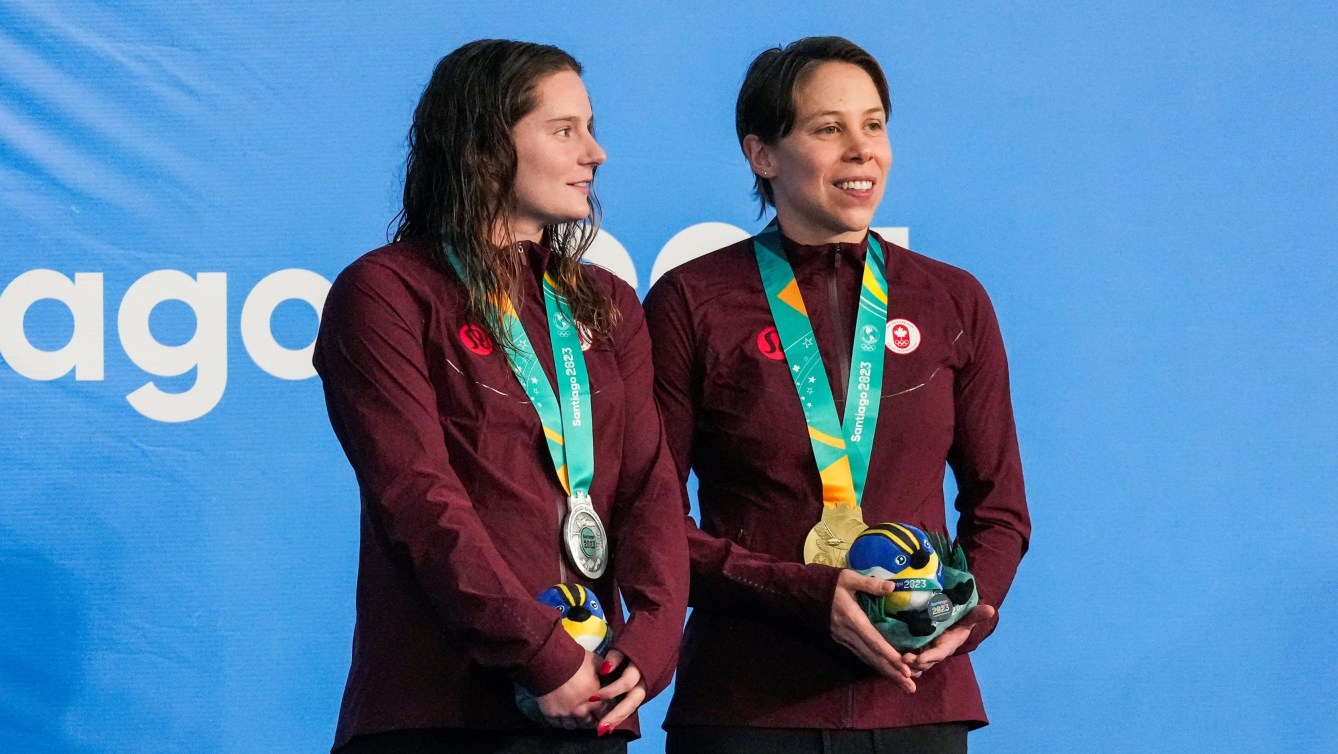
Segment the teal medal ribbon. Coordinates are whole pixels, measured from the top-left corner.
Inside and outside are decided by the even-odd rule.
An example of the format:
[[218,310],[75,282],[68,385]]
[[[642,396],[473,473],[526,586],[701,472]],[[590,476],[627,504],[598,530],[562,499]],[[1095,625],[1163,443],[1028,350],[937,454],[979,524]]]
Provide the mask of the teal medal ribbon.
[[[557,289],[555,280],[546,271],[543,280],[543,292],[558,385],[556,393],[545,375],[534,348],[509,298],[502,299],[503,323],[515,350],[506,354],[511,368],[537,412],[559,482],[567,493],[568,510],[563,522],[562,533],[568,556],[581,573],[594,580],[604,574],[608,561],[608,538],[589,493],[594,477],[594,437],[590,382],[581,343],[581,331],[565,298]],[[463,273],[453,251],[447,248],[447,255],[458,276],[463,280]]]
[[876,237],[869,235],[853,343],[844,419],[838,415],[831,387],[794,272],[782,249],[778,224],[773,220],[754,240],[754,250],[767,299],[806,420],[809,437],[822,484],[823,518],[814,528],[804,546],[805,562],[845,567],[845,554],[854,538],[865,528],[860,511],[882,394],[888,307],[885,255]]

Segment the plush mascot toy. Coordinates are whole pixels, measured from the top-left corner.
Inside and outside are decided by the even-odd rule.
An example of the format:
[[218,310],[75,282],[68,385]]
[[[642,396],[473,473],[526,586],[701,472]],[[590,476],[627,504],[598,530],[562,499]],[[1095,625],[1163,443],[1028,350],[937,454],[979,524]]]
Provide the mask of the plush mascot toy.
[[861,574],[892,581],[896,590],[880,599],[860,593],[859,598],[872,623],[895,648],[902,651],[916,650],[926,645],[957,621],[979,602],[974,580],[968,571],[965,554],[959,546],[951,545],[945,536],[926,533],[916,527],[897,523],[883,523],[867,529],[854,540],[848,554],[849,566]]
[[[537,601],[553,608],[562,616],[561,623],[566,632],[585,649],[602,657],[613,641],[613,631],[607,620],[601,603],[594,593],[579,584],[563,583],[549,588],[538,595]],[[516,703],[521,712],[536,722],[546,723],[534,697],[522,687],[516,685]]]

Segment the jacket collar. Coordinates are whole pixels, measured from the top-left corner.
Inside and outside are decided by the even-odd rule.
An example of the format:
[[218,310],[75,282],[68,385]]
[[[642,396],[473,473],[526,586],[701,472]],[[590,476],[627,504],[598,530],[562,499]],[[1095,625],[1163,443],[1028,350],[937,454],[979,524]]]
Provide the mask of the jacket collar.
[[820,263],[831,264],[834,254],[849,265],[862,268],[866,257],[869,232],[857,243],[833,243],[814,245],[803,245],[789,238],[782,229],[781,234],[782,247],[792,266],[796,270]]

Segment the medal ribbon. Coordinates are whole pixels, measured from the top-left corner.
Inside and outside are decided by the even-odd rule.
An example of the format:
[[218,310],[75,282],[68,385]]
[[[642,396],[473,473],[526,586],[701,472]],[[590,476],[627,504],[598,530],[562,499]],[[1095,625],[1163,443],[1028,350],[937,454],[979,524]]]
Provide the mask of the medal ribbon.
[[831,387],[794,272],[783,251],[777,223],[773,220],[754,240],[754,250],[770,309],[807,423],[812,448],[821,479],[824,506],[834,509],[841,506],[859,510],[866,481],[881,397],[888,304],[884,253],[874,235],[869,235],[853,343],[844,420],[838,415]]
[[[588,494],[594,475],[594,443],[590,383],[580,340],[579,330],[568,303],[556,287],[556,282],[546,271],[543,278],[543,292],[560,398],[544,374],[537,355],[510,299],[502,299],[503,321],[515,349],[507,354],[508,362],[537,412],[559,481],[568,495]],[[448,250],[448,256],[458,276],[465,277],[453,253]]]

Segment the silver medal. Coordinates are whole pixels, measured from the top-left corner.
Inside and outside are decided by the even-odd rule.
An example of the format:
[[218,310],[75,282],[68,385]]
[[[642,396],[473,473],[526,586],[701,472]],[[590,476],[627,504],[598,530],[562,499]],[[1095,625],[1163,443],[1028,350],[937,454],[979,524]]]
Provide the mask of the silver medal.
[[564,520],[563,535],[568,554],[574,565],[587,577],[593,579],[599,578],[607,568],[608,556],[607,536],[589,495],[583,491],[578,491],[568,497],[568,512]]

